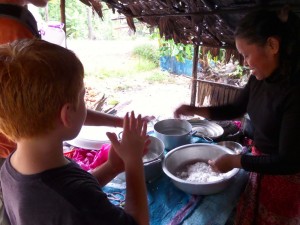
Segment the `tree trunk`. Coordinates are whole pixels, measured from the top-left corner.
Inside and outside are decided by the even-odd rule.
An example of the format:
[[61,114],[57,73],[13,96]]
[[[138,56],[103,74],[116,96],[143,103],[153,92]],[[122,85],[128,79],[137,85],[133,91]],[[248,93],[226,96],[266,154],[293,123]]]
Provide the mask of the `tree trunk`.
[[90,8],[88,7],[86,7],[87,15],[88,31],[88,39],[90,40],[94,39],[93,31],[92,26],[91,19],[91,15]]
[[45,17],[44,19],[47,23],[49,21],[49,17],[48,8],[48,3],[45,7],[44,11],[45,13]]

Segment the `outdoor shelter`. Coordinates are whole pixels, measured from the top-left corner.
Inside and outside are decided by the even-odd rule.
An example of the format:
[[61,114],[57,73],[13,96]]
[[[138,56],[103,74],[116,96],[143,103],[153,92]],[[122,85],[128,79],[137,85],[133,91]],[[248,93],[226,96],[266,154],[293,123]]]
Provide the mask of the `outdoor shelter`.
[[[233,54],[237,55],[233,36],[235,27],[237,23],[246,13],[256,9],[265,8],[276,10],[286,7],[300,15],[300,0],[101,0],[79,0],[89,6],[102,18],[102,4],[106,3],[110,9],[117,13],[122,14],[126,20],[129,27],[135,31],[135,19],[143,23],[150,27],[158,27],[160,35],[166,39],[173,39],[175,43],[194,44],[193,74],[192,79],[191,104],[195,106],[197,91],[197,84],[200,86],[216,86],[213,84],[205,84],[197,79],[197,67],[199,46],[204,46],[212,48],[222,48],[227,49],[227,55],[229,56]],[[226,88],[228,95],[224,97],[226,90],[222,95],[222,91],[217,91],[216,95],[223,99],[232,99],[239,90],[230,91],[233,87]],[[65,0],[61,0],[61,21],[65,23]],[[201,90],[198,86],[198,104],[201,103]],[[214,90],[214,87],[209,88]]]

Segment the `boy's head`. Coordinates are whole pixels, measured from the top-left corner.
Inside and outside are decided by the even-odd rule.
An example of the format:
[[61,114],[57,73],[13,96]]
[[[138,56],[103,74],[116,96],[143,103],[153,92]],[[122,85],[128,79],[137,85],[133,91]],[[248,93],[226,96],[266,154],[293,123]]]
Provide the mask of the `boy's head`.
[[75,110],[78,108],[80,95],[84,86],[83,81],[84,74],[83,65],[73,52],[62,47],[42,40],[23,40],[0,46],[0,131],[11,139],[16,141],[21,138],[28,138],[43,135],[55,128],[60,119],[62,107],[67,103]]

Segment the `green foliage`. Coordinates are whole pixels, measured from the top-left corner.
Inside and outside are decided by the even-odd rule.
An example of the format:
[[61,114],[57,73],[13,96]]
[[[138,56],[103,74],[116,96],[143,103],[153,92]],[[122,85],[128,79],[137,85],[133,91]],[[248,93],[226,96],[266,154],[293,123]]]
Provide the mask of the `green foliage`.
[[176,57],[177,61],[182,62],[186,61],[185,60],[185,59],[192,60],[193,58],[193,53],[194,49],[193,45],[189,44],[185,45],[181,43],[178,43],[176,44],[173,39],[168,40],[162,39],[160,39],[159,42],[160,46],[159,50],[160,54],[160,56],[172,56]]
[[219,53],[220,54],[216,56],[212,56],[211,52],[209,50],[206,54],[205,57],[204,57],[209,66],[215,66],[217,64],[225,64],[225,49],[220,49]]
[[226,49],[222,49],[222,47],[219,51],[219,56],[220,62],[225,63]]
[[139,46],[138,46],[134,48],[133,53],[134,56],[138,56],[143,58],[144,59],[149,61],[156,65],[156,67],[159,66],[159,53],[157,47],[152,44],[144,44]]
[[245,67],[238,64],[240,63],[237,61],[235,61],[234,64],[236,69],[235,70],[231,75],[231,77],[235,79],[239,79],[244,76],[245,72]]
[[[67,0],[65,9],[66,11],[66,36],[70,38],[77,39],[88,39],[89,37],[94,40],[105,40],[128,39],[132,39],[138,36],[142,36],[150,34],[148,27],[143,24],[139,22],[135,19],[136,33],[134,34],[130,29],[124,19],[116,20],[114,19],[118,16],[117,12],[113,13],[113,12],[104,2],[100,4],[104,7],[102,8],[103,18],[100,18],[98,14],[89,7],[82,3],[81,1]],[[60,0],[52,0],[48,2],[48,8],[38,8],[42,18],[46,21],[46,9],[47,11],[49,21],[61,21],[60,8]],[[89,26],[91,29],[89,34]]]
[[115,99],[110,99],[112,100],[109,100],[107,104],[110,105],[115,105],[119,104],[119,101]]

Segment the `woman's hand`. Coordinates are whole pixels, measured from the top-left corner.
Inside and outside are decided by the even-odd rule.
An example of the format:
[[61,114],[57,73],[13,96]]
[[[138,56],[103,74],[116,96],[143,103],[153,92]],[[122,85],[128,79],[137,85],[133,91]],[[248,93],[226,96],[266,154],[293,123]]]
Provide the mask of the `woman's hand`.
[[193,108],[194,110],[194,107],[189,105],[182,105],[178,107],[174,112],[174,117],[176,118],[180,118],[180,116],[194,116],[194,113],[195,115]]
[[142,116],[142,121],[146,122],[147,123],[148,123],[153,120],[156,119],[155,116],[144,116],[143,118]]
[[210,118],[209,108],[207,107],[198,107],[187,105],[180,105],[174,112],[174,117],[176,118],[180,118],[180,116],[192,116],[196,115],[201,116],[205,118]]
[[217,172],[225,173],[233,169],[234,168],[241,168],[241,155],[237,155],[225,154],[213,160],[209,160],[208,163],[216,173]]

